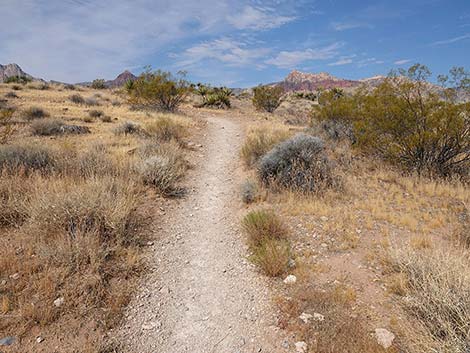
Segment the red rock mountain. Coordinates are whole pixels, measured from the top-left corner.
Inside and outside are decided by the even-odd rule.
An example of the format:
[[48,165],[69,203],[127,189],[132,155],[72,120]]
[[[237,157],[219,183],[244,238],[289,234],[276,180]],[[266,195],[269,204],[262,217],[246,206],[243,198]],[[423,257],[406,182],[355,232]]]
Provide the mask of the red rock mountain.
[[114,88],[121,87],[128,81],[133,81],[137,79],[138,78],[129,71],[127,70],[122,73],[115,78],[117,79],[111,80],[106,82],[106,86],[109,87]]
[[372,86],[375,86],[384,80],[384,76],[377,76],[362,80],[349,80],[335,77],[328,73],[323,72],[319,73],[306,73],[294,70],[283,80],[277,84],[281,86],[287,91],[315,91],[322,87],[323,89],[340,88],[344,89],[351,88],[355,88],[364,84]]

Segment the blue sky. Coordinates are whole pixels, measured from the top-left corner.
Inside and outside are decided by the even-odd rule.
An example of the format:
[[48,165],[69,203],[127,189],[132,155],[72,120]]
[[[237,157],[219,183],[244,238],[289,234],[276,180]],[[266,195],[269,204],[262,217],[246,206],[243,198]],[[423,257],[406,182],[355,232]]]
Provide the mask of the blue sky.
[[470,0],[419,0],[369,1],[337,0],[312,1],[300,0],[200,0],[196,1],[164,0],[0,0],[0,13],[2,17],[2,28],[0,32],[0,64],[16,62],[26,71],[37,77],[68,82],[88,81],[98,77],[112,79],[126,68],[138,74],[146,65],[170,71],[186,70],[190,79],[213,84],[243,87],[280,80],[294,69],[311,72],[326,71],[341,77],[356,79],[387,73],[393,68],[406,67],[416,62],[427,64],[435,74],[444,73],[452,66],[468,66],[470,55]]

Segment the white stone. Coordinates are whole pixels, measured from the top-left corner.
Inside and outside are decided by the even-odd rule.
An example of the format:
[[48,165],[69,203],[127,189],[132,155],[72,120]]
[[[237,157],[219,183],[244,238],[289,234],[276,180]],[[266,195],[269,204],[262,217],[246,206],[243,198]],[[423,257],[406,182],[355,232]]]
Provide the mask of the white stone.
[[317,321],[324,321],[325,318],[324,315],[323,315],[319,313],[314,313],[313,316],[314,320]]
[[295,343],[296,352],[299,353],[306,353],[308,351],[308,347],[306,343],[307,342],[301,341]]
[[15,273],[11,275],[10,276],[11,279],[15,280],[19,279],[20,276],[19,273]]
[[379,328],[375,329],[375,334],[378,344],[387,349],[392,345],[394,338],[395,340],[395,335],[391,332],[386,329],[382,328]]
[[286,284],[292,284],[296,283],[297,279],[296,276],[292,275],[288,275],[284,280],[283,282]]
[[65,300],[63,297],[58,297],[60,298],[55,299],[53,303],[55,305],[53,306],[59,307],[63,305]]
[[36,342],[38,343],[42,343],[44,340],[44,338],[40,336],[36,337]]
[[310,319],[312,319],[313,316],[311,314],[305,313],[303,312],[299,317],[299,319],[303,321],[304,323],[308,323]]

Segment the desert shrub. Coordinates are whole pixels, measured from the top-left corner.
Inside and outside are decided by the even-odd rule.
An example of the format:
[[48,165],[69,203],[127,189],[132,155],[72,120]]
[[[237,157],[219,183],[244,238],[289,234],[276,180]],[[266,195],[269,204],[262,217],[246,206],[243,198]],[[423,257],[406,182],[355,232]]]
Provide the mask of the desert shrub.
[[96,79],[92,81],[91,88],[96,89],[104,89],[106,88],[106,84],[104,79]]
[[17,94],[15,92],[11,91],[5,94],[5,96],[6,98],[13,99],[19,98]]
[[254,247],[261,245],[266,239],[285,240],[287,236],[287,231],[285,226],[279,218],[271,211],[259,210],[257,211],[252,211],[245,216],[242,222],[242,226],[245,232],[248,236],[249,244]]
[[181,141],[187,133],[186,127],[181,123],[172,117],[163,115],[160,115],[152,121],[144,125],[145,133],[158,141],[171,141],[169,140]]
[[76,90],[76,86],[72,84],[67,84],[63,86],[65,87],[64,88],[67,90]]
[[33,135],[42,136],[50,136],[66,134],[83,134],[90,133],[90,129],[84,126],[72,125],[65,125],[62,121],[54,119],[44,119],[35,121],[31,124],[31,128]]
[[455,173],[468,173],[470,161],[470,104],[457,102],[457,90],[469,89],[464,78],[458,77],[458,71],[453,70],[454,88],[447,88],[441,95],[433,91],[427,81],[430,76],[430,72],[427,67],[417,64],[406,70],[402,70],[389,76],[384,82],[371,92],[360,91],[353,97],[342,96],[322,102],[316,115],[322,119],[336,119],[353,126],[354,135],[357,140],[357,146],[368,152],[379,156],[393,163],[403,166],[405,170],[444,176],[448,176]]
[[114,133],[117,135],[133,135],[142,134],[142,127],[138,124],[134,122],[130,121],[128,121],[121,124],[114,129]]
[[252,181],[248,180],[241,185],[241,194],[242,200],[245,204],[249,204],[254,202],[255,201],[257,197],[258,189],[256,183]]
[[225,87],[212,87],[201,84],[196,85],[196,93],[202,97],[202,102],[198,107],[213,107],[223,109],[227,109],[231,107],[231,103],[230,99],[233,94],[232,90]]
[[304,99],[312,101],[314,101],[317,99],[317,95],[313,92],[296,92],[295,91],[294,96],[299,99]]
[[405,325],[403,332],[405,336],[410,352],[464,352],[470,350],[470,342],[468,338],[468,333],[470,329],[470,275],[467,269],[470,265],[467,252],[435,250],[429,250],[416,252],[409,249],[391,251],[390,260],[392,271],[403,275],[405,279],[404,296],[398,301],[409,316],[410,320],[409,325]]
[[12,90],[17,91],[19,91],[23,89],[23,87],[19,85],[15,85],[17,84],[11,86]]
[[49,117],[49,113],[46,112],[43,108],[37,107],[31,107],[23,111],[22,115],[24,119],[29,120],[41,119],[44,118]]
[[253,249],[253,254],[251,259],[261,270],[266,276],[275,277],[282,275],[288,267],[291,256],[290,242],[270,239],[265,240],[258,246]]
[[258,174],[263,183],[269,186],[280,186],[299,191],[308,192],[320,190],[322,186],[328,186],[332,184],[332,169],[331,164],[326,155],[323,141],[317,137],[303,134],[297,134],[296,136],[275,146],[274,148],[261,158],[258,168]]
[[166,111],[175,111],[191,91],[191,87],[189,83],[185,78],[184,73],[179,73],[176,77],[169,72],[157,71],[148,71],[140,75],[138,79],[134,81],[133,88],[128,92],[129,96],[129,100],[131,104],[150,108],[154,108]]
[[32,81],[33,80],[29,77],[25,76],[13,76],[6,78],[4,81],[4,83],[9,84],[13,83],[20,84],[26,84]]
[[19,171],[28,174],[33,171],[50,172],[56,167],[56,160],[54,152],[50,149],[40,145],[32,144],[12,144],[10,145],[4,145],[0,146],[0,169],[12,173]]
[[244,161],[247,166],[252,166],[256,164],[262,156],[272,149],[273,146],[289,138],[292,134],[284,127],[279,127],[268,125],[264,126],[256,127],[249,131],[247,137],[241,150],[241,154]]
[[276,109],[281,103],[281,97],[283,96],[284,92],[283,88],[279,86],[259,86],[253,89],[254,95],[252,99],[253,104],[256,109],[272,113],[276,110]]
[[1,109],[0,107],[0,145],[1,145],[7,142],[11,137],[15,131],[15,127],[13,121],[13,110],[9,109]]
[[90,110],[88,114],[89,114],[90,117],[95,118],[99,118],[103,116],[104,115],[103,111],[99,110]]
[[111,102],[112,106],[120,106],[121,104],[121,102],[117,100],[114,100]]
[[69,99],[70,101],[76,104],[85,104],[85,99],[79,94],[74,94],[69,97]]
[[171,143],[157,145],[151,144],[144,145],[139,152],[143,158],[137,166],[137,172],[141,177],[144,184],[154,186],[157,191],[166,196],[179,196],[184,191],[178,185],[185,173],[187,167],[182,150],[177,144]]
[[28,88],[38,90],[49,90],[51,88],[48,83],[43,82],[39,82],[35,84],[32,84],[28,85]]

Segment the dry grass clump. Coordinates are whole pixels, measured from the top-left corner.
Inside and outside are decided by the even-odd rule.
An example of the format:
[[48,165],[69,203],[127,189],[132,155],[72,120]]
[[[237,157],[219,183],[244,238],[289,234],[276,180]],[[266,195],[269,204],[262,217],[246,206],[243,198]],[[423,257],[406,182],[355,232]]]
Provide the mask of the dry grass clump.
[[258,168],[258,175],[265,185],[270,186],[279,186],[303,192],[311,192],[319,190],[323,187],[332,185],[333,181],[331,164],[326,155],[323,141],[316,137],[303,134],[297,134],[296,136],[277,145],[270,151],[261,158]]
[[264,154],[271,150],[273,146],[287,139],[292,136],[292,133],[285,127],[281,125],[266,124],[261,126],[256,127],[249,131],[246,139],[241,151],[242,158],[247,166],[254,166]]
[[148,123],[144,126],[145,133],[158,141],[171,141],[169,140],[181,141],[187,134],[187,130],[184,124],[173,117],[168,116],[164,115],[160,115],[152,121]]
[[0,227],[18,226],[21,225],[26,218],[27,214],[26,206],[29,196],[30,186],[31,184],[27,177],[23,176],[25,182],[18,182],[21,178],[19,173],[8,173],[5,169],[0,175]]
[[90,110],[88,113],[91,118],[99,118],[103,116],[104,115],[103,111],[99,110]]
[[70,101],[76,104],[81,104],[79,105],[85,104],[85,99],[79,94],[74,94],[69,97],[69,99]]
[[37,107],[30,107],[23,111],[22,115],[24,119],[28,120],[29,121],[37,119],[41,119],[49,117],[49,113],[46,112],[43,108]]
[[8,91],[5,95],[5,98],[12,99],[14,99],[19,98],[17,94],[15,92],[11,91],[9,93]]
[[117,135],[133,135],[142,134],[142,127],[138,124],[134,122],[130,121],[128,121],[121,124],[114,129],[114,133]]
[[[324,290],[310,287],[300,286],[291,292],[288,299],[284,299],[279,302],[282,315],[280,321],[281,326],[295,332],[297,340],[305,341],[308,345],[309,351],[320,353],[375,353],[396,352],[393,347],[386,350],[380,346],[369,332],[366,316],[361,314],[355,307],[355,294],[349,287],[338,286]],[[313,317],[305,323],[299,317],[303,312]]]
[[287,237],[287,229],[280,219],[271,211],[258,210],[260,211],[253,211],[247,214],[242,221],[242,226],[248,237],[248,243],[253,254],[252,261],[259,266],[262,271],[267,275],[273,277],[283,274],[287,268],[290,257],[290,246]]
[[97,95],[95,95],[84,99],[84,104],[88,106],[98,106],[102,104],[98,101],[99,96]]
[[393,271],[403,277],[401,288],[403,296],[399,302],[410,318],[410,322],[404,324],[403,332],[409,352],[467,352],[470,348],[470,274],[468,270],[470,265],[468,251],[450,250],[443,249],[414,251],[405,249],[392,251],[390,255],[390,264]]
[[34,171],[45,172],[47,173],[52,171],[56,166],[56,157],[51,148],[35,144],[27,143],[24,144],[0,145],[0,170],[10,173],[20,172],[25,174],[29,174]]
[[141,177],[144,184],[153,186],[162,194],[166,196],[179,196],[184,190],[178,186],[184,175],[188,167],[182,150],[176,143],[167,143],[158,145],[148,144],[143,146],[139,152],[142,157],[141,161],[137,166],[137,172]]
[[82,126],[74,125],[65,125],[62,121],[55,119],[44,119],[42,120],[37,120],[31,124],[31,128],[33,135],[42,136],[50,136],[66,134],[83,134],[90,133],[90,129],[86,127]]

